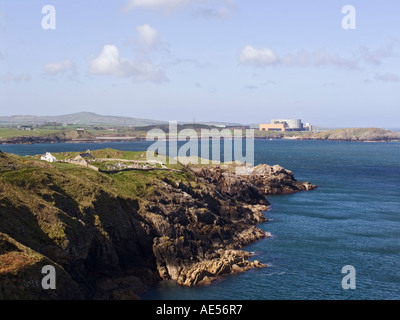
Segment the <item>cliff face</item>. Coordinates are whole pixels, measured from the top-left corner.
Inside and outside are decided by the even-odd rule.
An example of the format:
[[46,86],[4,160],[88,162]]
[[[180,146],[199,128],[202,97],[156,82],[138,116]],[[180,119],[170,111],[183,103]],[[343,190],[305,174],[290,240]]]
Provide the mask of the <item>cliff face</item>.
[[[263,194],[289,190],[289,185],[297,186],[292,191],[298,191],[301,184],[285,171],[267,166],[261,167],[253,175],[239,176],[221,167],[204,167],[200,169],[186,169],[181,172],[123,172],[115,174],[105,174],[67,164],[50,164],[0,153],[0,299],[134,299],[145,288],[163,279],[172,279],[183,285],[207,284],[221,275],[243,272],[249,269],[264,266],[261,262],[249,260],[250,253],[240,250],[243,246],[266,236],[256,225],[267,220],[263,213],[269,205]],[[57,268],[57,290],[44,290],[41,286],[41,267],[51,264]],[[284,189],[279,189],[278,184],[285,184]]]
[[[296,180],[292,172],[278,165],[271,166],[264,163],[253,168],[240,167],[237,169],[243,169],[234,171],[228,166],[223,166],[216,168],[205,167],[200,170],[196,170],[197,174],[213,184],[215,184],[222,190],[233,192],[236,197],[241,199],[246,202],[254,204],[257,203],[255,193],[260,193],[264,195],[279,194],[288,194],[303,191],[313,190],[317,187],[308,182],[303,182]],[[245,184],[249,185],[245,194],[238,188],[241,184]]]

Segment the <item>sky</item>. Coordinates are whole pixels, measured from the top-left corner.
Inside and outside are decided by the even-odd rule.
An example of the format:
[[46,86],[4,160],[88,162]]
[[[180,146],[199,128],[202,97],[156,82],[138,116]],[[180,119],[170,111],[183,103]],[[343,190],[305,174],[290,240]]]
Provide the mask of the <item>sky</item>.
[[370,0],[279,0],[79,0],[0,0],[0,115],[58,115],[84,111],[107,115],[124,116],[169,121],[218,121],[248,124],[269,122],[273,118],[300,118],[303,122],[324,127],[364,127],[399,128],[400,113],[400,2],[391,0],[374,1]]

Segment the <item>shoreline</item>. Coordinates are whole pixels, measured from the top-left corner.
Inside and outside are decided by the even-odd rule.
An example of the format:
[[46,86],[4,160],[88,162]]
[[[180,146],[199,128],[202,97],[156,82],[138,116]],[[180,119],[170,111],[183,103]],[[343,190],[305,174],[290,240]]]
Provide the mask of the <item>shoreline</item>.
[[[63,171],[63,167],[34,160],[28,161],[21,157],[0,152],[0,168],[9,174],[0,176],[3,187],[0,191],[13,211],[5,211],[5,219],[0,220],[0,241],[7,254],[18,260],[28,262],[18,264],[13,272],[2,273],[0,283],[5,288],[4,283],[17,283],[11,289],[2,293],[4,297],[32,297],[51,298],[80,300],[105,299],[136,299],[141,291],[164,280],[171,280],[182,286],[190,287],[209,284],[222,277],[269,266],[262,262],[249,259],[253,256],[244,247],[269,236],[257,226],[268,220],[264,213],[269,210],[270,204],[265,196],[271,194],[285,194],[313,190],[318,186],[295,179],[292,172],[279,166],[260,165],[248,176],[238,175],[227,167],[184,167],[183,172],[167,172],[160,176],[150,175],[132,171],[108,176],[78,167]],[[33,276],[29,272],[38,273],[43,264],[57,265],[57,292],[44,292],[39,285],[27,288],[21,285]],[[29,187],[19,184],[20,179],[30,182]],[[49,240],[43,240],[42,235],[47,235]],[[32,203],[32,198],[42,205]],[[24,228],[25,233],[21,235],[20,228]]]
[[[64,140],[60,139],[42,139],[38,137],[26,136],[27,137],[15,138],[11,140],[6,140],[0,141],[0,145],[25,145],[42,144],[49,143],[47,144],[70,143],[95,143],[102,144],[100,143],[121,142],[137,142],[144,141],[148,142],[165,141],[167,142],[172,140],[181,142],[186,141],[190,141],[190,138],[185,140],[173,139],[165,138],[167,139],[151,140],[147,140],[146,138],[136,137],[104,137],[92,139],[73,140],[67,139]],[[294,137],[282,137],[278,138],[264,137],[254,137],[254,140],[280,140],[303,141],[324,141],[347,142],[381,143],[388,142],[399,142],[400,139],[381,139],[377,140],[365,139],[336,139],[316,138]],[[200,137],[196,137],[197,141],[207,140],[205,139]],[[214,140],[219,140],[217,139],[209,138],[208,140]],[[242,141],[246,139],[246,137],[242,137]],[[30,138],[28,142],[25,138]]]

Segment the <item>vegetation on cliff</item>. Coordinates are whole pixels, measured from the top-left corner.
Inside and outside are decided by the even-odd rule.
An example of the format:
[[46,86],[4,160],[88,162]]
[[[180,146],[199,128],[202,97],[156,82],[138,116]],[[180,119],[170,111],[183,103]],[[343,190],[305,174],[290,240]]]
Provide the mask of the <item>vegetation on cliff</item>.
[[[241,250],[243,246],[266,236],[256,225],[267,220],[262,212],[268,209],[268,203],[263,194],[283,191],[266,187],[270,182],[285,185],[285,193],[313,189],[312,185],[296,181],[291,173],[282,168],[264,167],[257,179],[251,176],[239,176],[229,170],[229,166],[182,167],[180,171],[129,171],[114,173],[104,173],[67,163],[49,163],[32,158],[0,153],[0,299],[134,299],[145,288],[163,279],[172,279],[183,285],[207,284],[221,275],[230,274],[264,266],[261,262],[251,260],[249,253]],[[40,283],[43,276],[40,271],[43,265],[54,265],[57,272],[57,290],[42,290]],[[119,152],[118,150],[104,150],[97,153],[106,157]],[[121,152],[120,157],[140,156]]]
[[400,132],[395,132],[383,129],[377,128],[346,128],[344,129],[340,129],[323,132],[313,135],[313,139],[331,140],[344,141],[389,141],[400,140]]
[[[147,134],[151,129],[158,128],[168,133],[168,125],[155,125],[139,127],[112,127],[84,126],[84,130],[77,128],[75,125],[66,127],[53,127],[49,126],[27,131],[20,130],[16,128],[10,128],[0,127],[0,144],[22,144],[45,143],[72,142],[88,142],[111,141],[144,140]],[[265,131],[255,130],[254,135],[256,139],[283,139],[306,140],[325,140],[348,141],[400,141],[400,132],[396,132],[378,128],[343,128],[345,129],[327,130],[322,132],[300,131]],[[212,129],[221,130],[221,128],[206,125],[194,124],[187,124],[185,125],[178,125],[178,130],[188,129],[192,129],[200,136],[203,129],[209,130]],[[235,129],[245,130],[245,126],[227,128],[232,131]]]

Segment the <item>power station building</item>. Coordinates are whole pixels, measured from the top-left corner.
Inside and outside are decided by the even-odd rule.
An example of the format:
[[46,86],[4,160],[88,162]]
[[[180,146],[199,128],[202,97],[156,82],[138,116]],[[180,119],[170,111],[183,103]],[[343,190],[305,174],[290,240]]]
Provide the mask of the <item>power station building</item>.
[[259,130],[262,131],[283,131],[281,132],[290,131],[310,131],[312,130],[312,126],[308,123],[304,126],[300,119],[272,119],[270,123],[271,124],[260,124],[259,126]]

